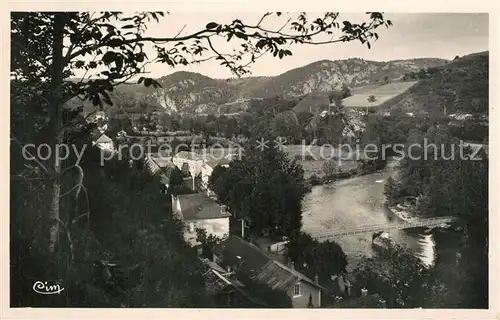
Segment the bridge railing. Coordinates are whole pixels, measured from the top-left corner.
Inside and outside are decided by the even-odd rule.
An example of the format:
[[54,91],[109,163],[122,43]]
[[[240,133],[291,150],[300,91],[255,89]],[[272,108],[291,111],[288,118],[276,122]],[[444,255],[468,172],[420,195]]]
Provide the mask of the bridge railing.
[[324,238],[355,234],[380,231],[385,231],[393,229],[404,229],[420,227],[429,226],[437,226],[442,224],[451,222],[457,218],[453,217],[435,217],[433,218],[428,218],[416,220],[393,223],[385,224],[380,224],[367,226],[363,226],[356,228],[352,229],[334,230],[317,232],[313,232],[315,238]]

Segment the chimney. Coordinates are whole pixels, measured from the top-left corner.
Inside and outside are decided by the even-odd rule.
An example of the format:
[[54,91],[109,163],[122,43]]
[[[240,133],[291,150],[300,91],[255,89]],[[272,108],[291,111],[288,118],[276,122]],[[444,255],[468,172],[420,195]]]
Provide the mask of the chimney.
[[364,298],[365,297],[368,295],[368,290],[366,288],[362,288],[361,290],[361,294]]
[[316,279],[314,279],[316,284],[320,285],[319,284],[319,277],[316,273],[315,278]]
[[231,268],[229,264],[227,267],[227,272],[230,273],[231,272]]
[[295,270],[294,266],[294,262],[292,260],[290,263],[290,268],[293,270]]

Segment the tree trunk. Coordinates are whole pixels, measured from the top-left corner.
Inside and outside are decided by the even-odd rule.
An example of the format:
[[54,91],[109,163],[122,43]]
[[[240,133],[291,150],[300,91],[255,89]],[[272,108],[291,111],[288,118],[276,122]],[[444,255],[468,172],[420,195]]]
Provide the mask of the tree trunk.
[[[54,148],[62,142],[62,134],[61,130],[62,126],[62,89],[64,64],[63,49],[64,29],[67,17],[67,13],[59,12],[54,15],[54,33],[53,50],[52,73],[51,85],[52,95],[50,100],[52,109],[51,122],[51,127],[53,131],[53,143],[50,147]],[[49,236],[49,250],[53,253],[58,237],[59,231],[60,209],[60,180],[58,176],[61,171],[61,164],[59,158],[54,158],[54,175],[51,190],[51,201],[49,213],[49,221],[50,225]]]

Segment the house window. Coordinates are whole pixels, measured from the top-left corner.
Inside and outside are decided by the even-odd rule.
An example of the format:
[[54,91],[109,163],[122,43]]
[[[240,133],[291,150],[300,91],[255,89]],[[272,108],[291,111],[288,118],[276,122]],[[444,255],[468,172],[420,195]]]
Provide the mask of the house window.
[[300,296],[301,292],[300,294],[300,283],[296,283],[298,284],[295,284],[294,289],[294,296]]

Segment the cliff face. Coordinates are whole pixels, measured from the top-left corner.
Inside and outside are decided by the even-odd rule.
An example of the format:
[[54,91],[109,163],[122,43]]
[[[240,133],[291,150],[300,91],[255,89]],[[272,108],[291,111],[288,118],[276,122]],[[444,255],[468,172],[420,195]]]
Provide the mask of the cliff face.
[[446,60],[438,59],[417,59],[383,62],[369,61],[358,59],[349,59],[334,61],[320,61],[298,68],[289,71],[274,77],[254,77],[232,80],[213,79],[200,74],[188,72],[179,72],[157,79],[163,88],[155,89],[148,89],[134,85],[120,86],[117,91],[135,92],[142,99],[146,99],[159,107],[167,113],[195,114],[208,113],[231,113],[246,110],[248,99],[273,97],[278,95],[290,98],[302,97],[313,92],[328,92],[346,85],[350,87],[372,84],[377,84],[402,78],[404,74],[424,68],[441,66],[445,64]]

